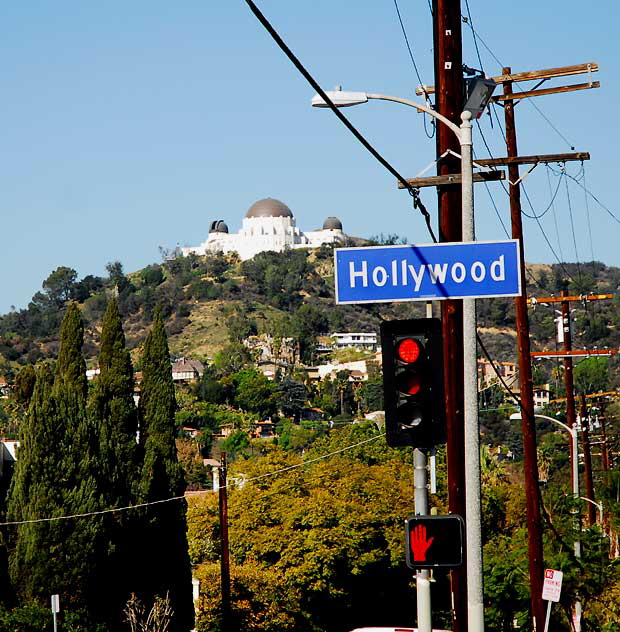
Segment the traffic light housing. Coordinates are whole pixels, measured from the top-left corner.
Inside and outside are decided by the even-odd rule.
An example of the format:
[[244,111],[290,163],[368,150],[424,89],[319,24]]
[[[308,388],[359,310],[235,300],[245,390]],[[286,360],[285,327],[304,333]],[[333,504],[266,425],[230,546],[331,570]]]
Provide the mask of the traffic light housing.
[[448,515],[417,515],[408,517],[405,522],[406,536],[406,562],[408,567],[413,569],[424,568],[454,568],[462,565],[464,560],[464,522],[461,516],[454,514]]
[[383,371],[383,388],[387,444],[393,447],[413,445],[418,448],[428,448],[445,441],[445,412],[442,337],[440,319],[419,319],[383,321],[381,325],[381,336]]

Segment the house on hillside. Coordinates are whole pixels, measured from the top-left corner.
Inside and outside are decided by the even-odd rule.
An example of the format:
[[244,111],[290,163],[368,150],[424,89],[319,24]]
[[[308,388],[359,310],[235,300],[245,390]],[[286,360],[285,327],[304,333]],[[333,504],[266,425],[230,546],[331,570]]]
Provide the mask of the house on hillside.
[[299,346],[297,341],[291,337],[275,337],[268,334],[261,334],[247,337],[243,343],[252,353],[259,365],[264,364],[273,364],[279,367],[287,367],[295,363],[299,355]]
[[9,386],[8,382],[5,377],[1,376],[0,377],[0,397],[8,397],[10,389],[10,384]]
[[351,348],[363,350],[376,351],[377,349],[377,333],[349,332],[336,332],[331,334],[330,335],[333,349],[342,349]]
[[270,419],[257,422],[254,429],[252,433],[252,437],[256,438],[267,439],[273,438],[277,436],[275,423]]
[[495,368],[496,368],[503,379],[511,388],[517,376],[517,366],[515,362],[498,362],[492,363],[485,359],[479,359],[477,363],[478,373],[478,382],[480,388],[496,383],[500,383]]
[[366,381],[368,378],[368,368],[365,360],[360,360],[351,362],[335,363],[316,366],[316,373],[319,379],[321,380],[328,376],[332,379],[335,379],[338,372],[343,371],[350,371],[349,380],[358,382],[361,381]]
[[551,395],[551,384],[542,384],[544,385],[534,386],[533,392],[534,398],[534,403],[535,409],[539,410],[550,404]]
[[190,382],[199,379],[204,372],[204,366],[200,361],[182,357],[172,364],[172,378],[174,382]]

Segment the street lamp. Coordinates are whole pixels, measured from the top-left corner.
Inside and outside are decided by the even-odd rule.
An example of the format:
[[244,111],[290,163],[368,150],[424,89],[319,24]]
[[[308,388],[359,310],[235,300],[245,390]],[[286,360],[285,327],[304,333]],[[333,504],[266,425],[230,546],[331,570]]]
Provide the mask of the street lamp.
[[[464,402],[466,542],[468,618],[468,629],[472,632],[482,632],[484,628],[484,604],[483,599],[480,471],[480,457],[478,412],[475,299],[463,299]],[[492,80],[482,80],[484,84],[471,90],[461,116],[461,126],[457,125],[427,105],[403,98],[371,93],[342,91],[339,86],[335,91],[325,93],[331,104],[318,94],[312,98],[312,107],[348,107],[364,103],[371,99],[391,101],[412,107],[433,117],[448,127],[456,136],[460,145],[461,163],[462,239],[470,242],[475,240],[473,198],[472,117],[477,118],[487,105],[492,93]],[[430,588],[427,571],[422,571],[417,575],[418,605],[418,629],[422,632],[431,632],[430,609]],[[427,509],[427,488],[416,485],[416,512],[425,513]],[[416,472],[426,471],[426,454],[417,448],[414,452],[414,468]]]
[[601,502],[597,503],[597,502],[589,498],[585,497],[580,497],[580,499],[586,501],[590,503],[596,507],[599,513],[599,520],[601,525],[601,529],[603,526],[603,503]]
[[[578,453],[578,432],[577,427],[572,427],[552,417],[535,413],[534,417],[549,421],[559,426],[570,434],[571,445],[571,449],[576,456]],[[572,491],[575,499],[579,499],[579,484],[578,459],[574,458],[571,463],[572,477]],[[522,419],[520,411],[510,415],[510,420],[520,420]]]
[[[575,457],[571,462],[572,493],[575,500],[580,500],[579,488],[578,453],[578,429],[576,425],[572,427],[550,416],[539,414],[534,414],[534,417],[549,421],[559,426],[564,430],[569,433],[571,442],[571,448]],[[580,600],[575,601],[575,611],[574,616],[576,632],[580,631],[582,609]],[[581,559],[581,544],[579,536],[577,534],[574,544],[574,550],[575,558]],[[517,412],[510,415],[510,420],[521,420],[521,413]],[[577,523],[579,522],[579,518],[577,514]],[[575,532],[579,533],[579,527]]]

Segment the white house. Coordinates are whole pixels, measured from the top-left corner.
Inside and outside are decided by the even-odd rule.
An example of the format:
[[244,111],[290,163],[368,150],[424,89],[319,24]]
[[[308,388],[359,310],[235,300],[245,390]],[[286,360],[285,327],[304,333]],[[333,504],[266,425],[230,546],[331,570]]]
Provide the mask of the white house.
[[200,361],[181,357],[172,366],[172,379],[176,382],[186,382],[198,379],[204,372],[204,366]]
[[364,349],[374,351],[377,349],[377,333],[364,333],[360,332],[348,333],[340,333],[336,332],[329,335],[334,349],[351,348]]

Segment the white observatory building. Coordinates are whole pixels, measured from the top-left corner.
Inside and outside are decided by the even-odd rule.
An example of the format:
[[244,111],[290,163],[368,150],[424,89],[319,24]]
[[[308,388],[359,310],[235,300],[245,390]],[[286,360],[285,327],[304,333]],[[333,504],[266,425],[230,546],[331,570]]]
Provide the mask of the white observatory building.
[[325,218],[322,228],[304,233],[298,228],[290,208],[280,201],[272,198],[266,198],[256,202],[249,208],[242,221],[242,227],[238,233],[230,233],[227,225],[222,219],[211,222],[207,239],[199,246],[181,248],[183,255],[193,253],[199,255],[218,252],[222,253],[237,252],[241,260],[247,260],[264,251],[273,251],[280,252],[288,248],[315,248],[325,244],[331,244],[344,241],[347,237],[343,231],[341,221],[336,217]]

